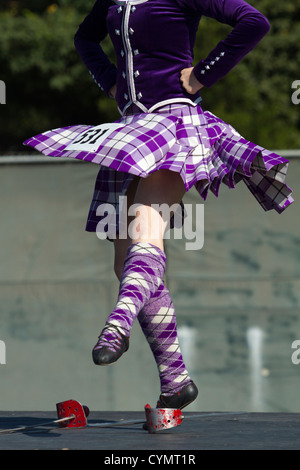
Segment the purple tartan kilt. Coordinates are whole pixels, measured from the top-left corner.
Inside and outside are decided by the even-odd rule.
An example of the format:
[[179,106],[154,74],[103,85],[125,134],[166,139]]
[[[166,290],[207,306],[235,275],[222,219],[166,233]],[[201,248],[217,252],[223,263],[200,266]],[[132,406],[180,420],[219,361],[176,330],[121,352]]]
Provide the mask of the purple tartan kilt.
[[288,167],[288,160],[243,138],[233,127],[211,113],[203,110],[199,105],[171,104],[160,108],[153,113],[143,113],[124,116],[115,123],[122,127],[115,129],[98,147],[96,139],[90,148],[72,150],[66,149],[68,145],[86,135],[87,130],[92,136],[95,126],[83,125],[72,126],[50,130],[27,140],[24,144],[32,147],[48,156],[78,159],[95,163],[100,165],[86,227],[87,231],[103,231],[109,235],[110,228],[99,223],[105,216],[96,214],[97,208],[100,204],[112,204],[119,214],[119,196],[124,195],[135,175],[144,178],[151,173],[161,169],[167,169],[180,173],[187,191],[194,186],[204,201],[210,190],[217,198],[221,182],[233,189],[239,181],[243,181],[265,211],[274,210],[281,214],[293,201],[292,190],[284,183]]

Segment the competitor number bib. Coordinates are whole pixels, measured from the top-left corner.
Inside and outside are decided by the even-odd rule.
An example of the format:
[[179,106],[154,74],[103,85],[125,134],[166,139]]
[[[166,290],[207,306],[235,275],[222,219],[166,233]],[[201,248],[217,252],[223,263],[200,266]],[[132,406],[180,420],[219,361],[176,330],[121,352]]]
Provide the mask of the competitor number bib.
[[105,123],[93,127],[79,134],[65,149],[67,151],[71,150],[80,151],[88,151],[92,152],[97,150],[102,142],[110,135],[116,130],[122,128],[122,124],[118,123]]

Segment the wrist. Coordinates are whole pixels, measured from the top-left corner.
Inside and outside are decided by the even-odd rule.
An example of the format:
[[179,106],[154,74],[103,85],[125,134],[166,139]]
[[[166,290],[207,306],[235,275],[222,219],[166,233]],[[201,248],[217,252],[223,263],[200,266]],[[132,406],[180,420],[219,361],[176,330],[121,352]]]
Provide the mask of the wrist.
[[109,91],[108,95],[111,99],[115,99],[116,95],[117,88],[116,83]]
[[204,86],[200,81],[194,72],[194,68],[191,73],[191,77],[194,90],[195,88],[196,90],[196,92],[202,89]]

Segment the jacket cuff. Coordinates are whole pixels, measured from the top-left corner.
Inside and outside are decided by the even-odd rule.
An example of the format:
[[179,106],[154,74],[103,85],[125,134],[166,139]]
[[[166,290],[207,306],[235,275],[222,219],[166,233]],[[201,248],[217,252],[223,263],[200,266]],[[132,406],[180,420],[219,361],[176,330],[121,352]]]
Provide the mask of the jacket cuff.
[[199,82],[203,85],[208,88],[214,84],[221,78],[228,73],[231,68],[235,65],[229,58],[230,52],[226,57],[226,51],[222,49],[218,50],[216,49],[205,59],[196,64],[193,70],[194,74]]

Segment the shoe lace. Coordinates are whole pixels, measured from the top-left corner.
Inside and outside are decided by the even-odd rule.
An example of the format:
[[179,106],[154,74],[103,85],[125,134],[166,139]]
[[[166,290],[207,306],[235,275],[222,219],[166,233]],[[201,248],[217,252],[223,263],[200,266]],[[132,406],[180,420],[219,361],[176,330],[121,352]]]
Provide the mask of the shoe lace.
[[108,325],[103,328],[103,329],[99,337],[96,348],[97,349],[104,347],[108,347],[111,350],[115,352],[120,346],[122,343],[122,335],[119,331],[118,328],[113,325]]

